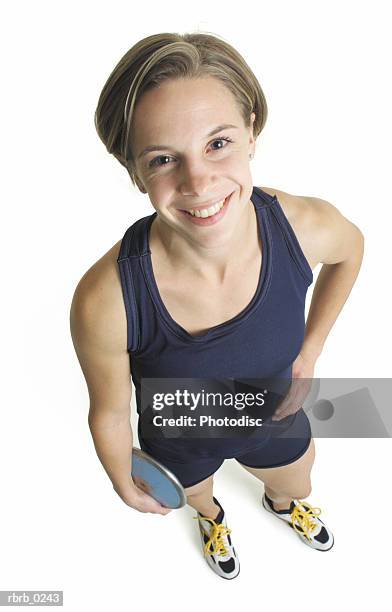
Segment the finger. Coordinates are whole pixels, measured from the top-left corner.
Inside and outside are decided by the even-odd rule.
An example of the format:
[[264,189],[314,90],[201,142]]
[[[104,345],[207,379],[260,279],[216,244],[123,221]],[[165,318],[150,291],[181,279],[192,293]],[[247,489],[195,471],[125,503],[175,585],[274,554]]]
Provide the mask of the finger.
[[275,411],[274,416],[282,416],[288,414],[290,414],[295,408],[295,404],[293,403],[291,403],[285,407],[280,407]]
[[278,404],[277,411],[286,409],[291,403],[292,397],[294,397],[290,394],[284,398],[280,404]]
[[147,512],[155,513],[165,515],[169,513],[172,509],[164,506],[152,497],[146,493],[142,491],[142,500],[146,508]]
[[308,381],[304,379],[297,379],[292,385],[288,394],[284,399],[281,404],[279,404],[274,414],[281,416],[284,412],[286,416],[296,411],[301,407],[309,393],[311,385],[309,385]]
[[293,414],[295,414],[295,411],[287,411],[280,413],[276,413],[272,416],[271,420],[275,420],[274,421],[278,420],[282,420],[287,417]]
[[277,409],[280,410],[286,409],[289,405],[291,405],[296,396],[297,392],[297,388],[295,384],[296,383],[292,383],[287,393],[283,398],[281,402],[280,404],[279,402]]
[[290,401],[285,402],[278,406],[274,414],[279,415],[286,413],[290,414],[298,410],[302,406],[304,397],[304,393],[298,388],[290,397]]

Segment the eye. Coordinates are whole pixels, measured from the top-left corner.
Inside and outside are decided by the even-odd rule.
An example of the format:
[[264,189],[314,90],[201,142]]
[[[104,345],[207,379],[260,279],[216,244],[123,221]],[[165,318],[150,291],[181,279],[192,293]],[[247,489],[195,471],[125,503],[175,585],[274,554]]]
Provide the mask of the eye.
[[[219,137],[213,141],[213,143],[217,142],[226,141],[232,143],[230,142],[234,142],[228,137]],[[222,148],[226,148],[224,147],[219,147]],[[216,149],[214,150],[218,150],[220,149]]]
[[150,162],[149,162],[148,166],[151,167],[159,166],[164,165],[168,165],[166,164],[162,164],[158,163],[159,160],[171,158],[167,155],[162,155],[155,158]]
[[[165,163],[161,164],[159,162],[158,164],[159,160],[164,160],[172,158],[171,156],[167,155],[162,155],[155,158],[151,161],[149,162],[148,166],[151,167],[159,167],[169,165]],[[213,140],[211,144],[218,142],[226,141],[226,142],[230,143],[234,142],[228,137],[223,137],[223,136],[217,138]],[[227,147],[225,146],[212,150],[218,151],[222,149]]]

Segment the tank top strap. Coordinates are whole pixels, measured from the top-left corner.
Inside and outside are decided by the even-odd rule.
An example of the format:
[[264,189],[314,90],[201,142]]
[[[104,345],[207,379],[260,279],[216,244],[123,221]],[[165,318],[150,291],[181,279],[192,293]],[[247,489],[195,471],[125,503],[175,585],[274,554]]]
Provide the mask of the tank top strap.
[[128,228],[123,237],[120,247],[119,254],[117,258],[126,313],[127,323],[127,352],[137,352],[140,342],[140,331],[139,302],[137,292],[135,289],[138,285],[137,274],[140,273],[139,258],[147,253],[147,240],[146,227],[147,223],[150,219],[151,215],[139,219]]
[[152,214],[139,219],[132,224],[126,231],[122,240],[119,253],[117,260],[118,261],[131,257],[139,257],[147,253],[148,250],[147,245],[147,234],[146,232],[147,224],[156,213]]
[[289,221],[282,208],[276,195],[272,196],[263,192],[260,188],[256,188],[258,192],[261,192],[263,196],[263,208],[266,208],[270,221],[274,223],[279,228],[280,232],[283,237],[291,258],[295,264],[308,285],[311,285],[313,281],[313,273],[308,261],[305,256],[292,226]]

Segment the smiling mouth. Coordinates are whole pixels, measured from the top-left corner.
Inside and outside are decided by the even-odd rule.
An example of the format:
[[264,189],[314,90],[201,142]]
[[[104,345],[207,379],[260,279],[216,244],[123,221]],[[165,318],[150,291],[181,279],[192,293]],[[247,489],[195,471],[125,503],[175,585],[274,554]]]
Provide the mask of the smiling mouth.
[[[200,218],[202,219],[211,218],[219,214],[221,210],[225,207],[231,195],[230,192],[224,199],[218,207],[214,206],[206,207],[203,209],[194,209],[195,211],[193,214],[185,209],[181,211],[195,218]],[[217,208],[212,214],[208,213],[209,208]]]

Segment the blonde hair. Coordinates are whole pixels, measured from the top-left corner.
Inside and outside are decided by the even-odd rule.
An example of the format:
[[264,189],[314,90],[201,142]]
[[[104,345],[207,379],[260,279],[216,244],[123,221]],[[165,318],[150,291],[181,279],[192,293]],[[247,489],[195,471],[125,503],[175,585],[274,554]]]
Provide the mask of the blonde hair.
[[234,96],[246,127],[250,126],[251,112],[256,113],[252,131],[255,138],[260,134],[266,122],[268,110],[264,94],[256,77],[241,55],[228,43],[215,35],[197,32],[181,34],[173,33],[162,33],[151,35],[137,42],[119,61],[105,83],[99,98],[94,118],[96,130],[106,148],[127,170],[134,186],[138,182],[135,164],[131,146],[132,142],[131,126],[134,110],[143,93],[156,87],[166,80],[173,79],[199,78],[211,76],[220,80]]

